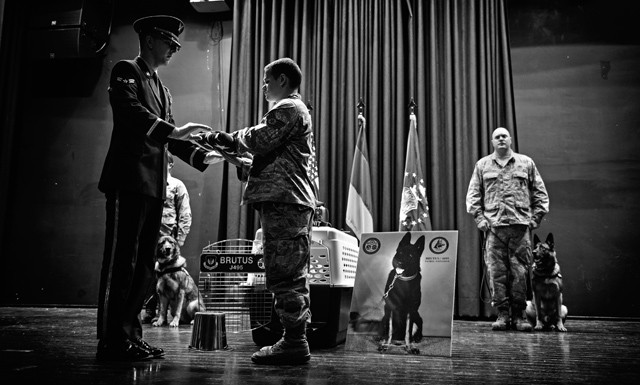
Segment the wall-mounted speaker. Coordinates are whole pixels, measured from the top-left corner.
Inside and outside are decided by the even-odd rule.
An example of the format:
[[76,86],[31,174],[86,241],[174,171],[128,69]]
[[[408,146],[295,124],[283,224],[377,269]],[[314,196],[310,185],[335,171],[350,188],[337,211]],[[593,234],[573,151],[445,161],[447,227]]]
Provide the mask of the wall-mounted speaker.
[[29,24],[29,46],[30,56],[35,59],[91,58],[103,54],[108,43],[113,13],[114,0],[59,0],[55,1],[39,0],[34,5]]
[[190,0],[190,3],[195,10],[202,13],[210,13],[227,12],[233,9],[233,0]]

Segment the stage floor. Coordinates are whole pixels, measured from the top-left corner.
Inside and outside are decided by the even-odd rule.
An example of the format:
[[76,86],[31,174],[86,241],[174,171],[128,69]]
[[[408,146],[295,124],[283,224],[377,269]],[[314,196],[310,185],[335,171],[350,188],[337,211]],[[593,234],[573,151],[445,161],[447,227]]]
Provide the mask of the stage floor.
[[144,339],[165,349],[166,358],[133,363],[102,363],[95,360],[96,345],[95,332],[96,308],[50,308],[0,307],[0,377],[3,384],[190,384],[345,384],[430,384],[435,383],[478,384],[636,384],[640,378],[640,321],[569,319],[566,324],[569,333],[545,332],[491,332],[490,322],[454,321],[451,357],[407,356],[346,351],[343,344],[333,348],[312,350],[312,359],[307,365],[271,367],[251,364],[250,355],[257,349],[249,332],[229,333],[226,337],[231,350],[203,351],[189,349],[191,338],[191,326],[185,324],[177,329],[144,327]]

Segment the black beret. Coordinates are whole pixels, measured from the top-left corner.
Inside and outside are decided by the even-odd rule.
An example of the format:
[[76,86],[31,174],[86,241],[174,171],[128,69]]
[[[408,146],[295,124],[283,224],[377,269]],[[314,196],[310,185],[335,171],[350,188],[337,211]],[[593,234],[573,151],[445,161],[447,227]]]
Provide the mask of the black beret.
[[138,34],[145,33],[155,33],[171,40],[179,47],[181,46],[178,37],[184,30],[184,23],[176,17],[164,15],[155,15],[141,18],[137,20],[133,23],[133,28]]

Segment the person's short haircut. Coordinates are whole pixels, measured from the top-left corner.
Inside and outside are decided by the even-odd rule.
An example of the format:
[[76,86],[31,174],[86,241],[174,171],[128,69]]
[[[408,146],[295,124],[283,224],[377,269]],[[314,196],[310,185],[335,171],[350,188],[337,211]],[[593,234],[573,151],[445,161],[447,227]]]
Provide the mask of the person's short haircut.
[[511,134],[510,130],[504,127],[498,127],[492,131],[491,134],[491,138],[493,138],[496,131],[500,129],[505,130],[509,136],[510,138]]
[[292,89],[296,89],[300,86],[302,79],[302,73],[298,65],[292,59],[288,58],[280,58],[270,63],[264,67],[264,71],[270,74],[274,78],[276,78],[282,74],[284,74],[289,80],[289,85]]

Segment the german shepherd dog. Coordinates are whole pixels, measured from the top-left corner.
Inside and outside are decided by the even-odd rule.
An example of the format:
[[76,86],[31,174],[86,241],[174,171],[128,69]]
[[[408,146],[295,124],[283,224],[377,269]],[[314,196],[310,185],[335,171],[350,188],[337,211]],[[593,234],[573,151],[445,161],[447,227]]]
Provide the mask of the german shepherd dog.
[[[421,301],[421,289],[420,258],[425,246],[425,236],[419,237],[415,244],[411,244],[411,233],[407,232],[400,242],[392,261],[393,268],[390,272],[385,286],[384,303],[384,314],[382,318],[378,335],[378,340],[385,346],[389,337],[392,345],[403,345],[408,341],[408,346],[412,352],[411,343],[419,343],[422,339],[423,321],[418,312]],[[391,319],[391,335],[390,337],[389,324]],[[409,322],[407,326],[407,317]]]
[[534,330],[549,330],[555,327],[556,331],[566,332],[567,330],[564,325],[568,311],[566,306],[563,305],[562,284],[562,277],[556,255],[553,234],[549,232],[545,242],[541,242],[537,235],[534,235],[533,264],[533,269],[531,277],[531,281],[533,294],[533,301],[527,301],[526,315],[531,325],[535,325]]
[[167,312],[170,307],[172,319],[170,325],[172,327],[178,327],[181,322],[188,323],[192,321],[196,312],[201,311],[206,311],[202,297],[195,282],[186,269],[186,259],[180,255],[179,245],[172,236],[162,236],[158,241],[155,269],[158,276],[156,286],[160,307],[159,318],[151,325],[161,326],[167,323]]

